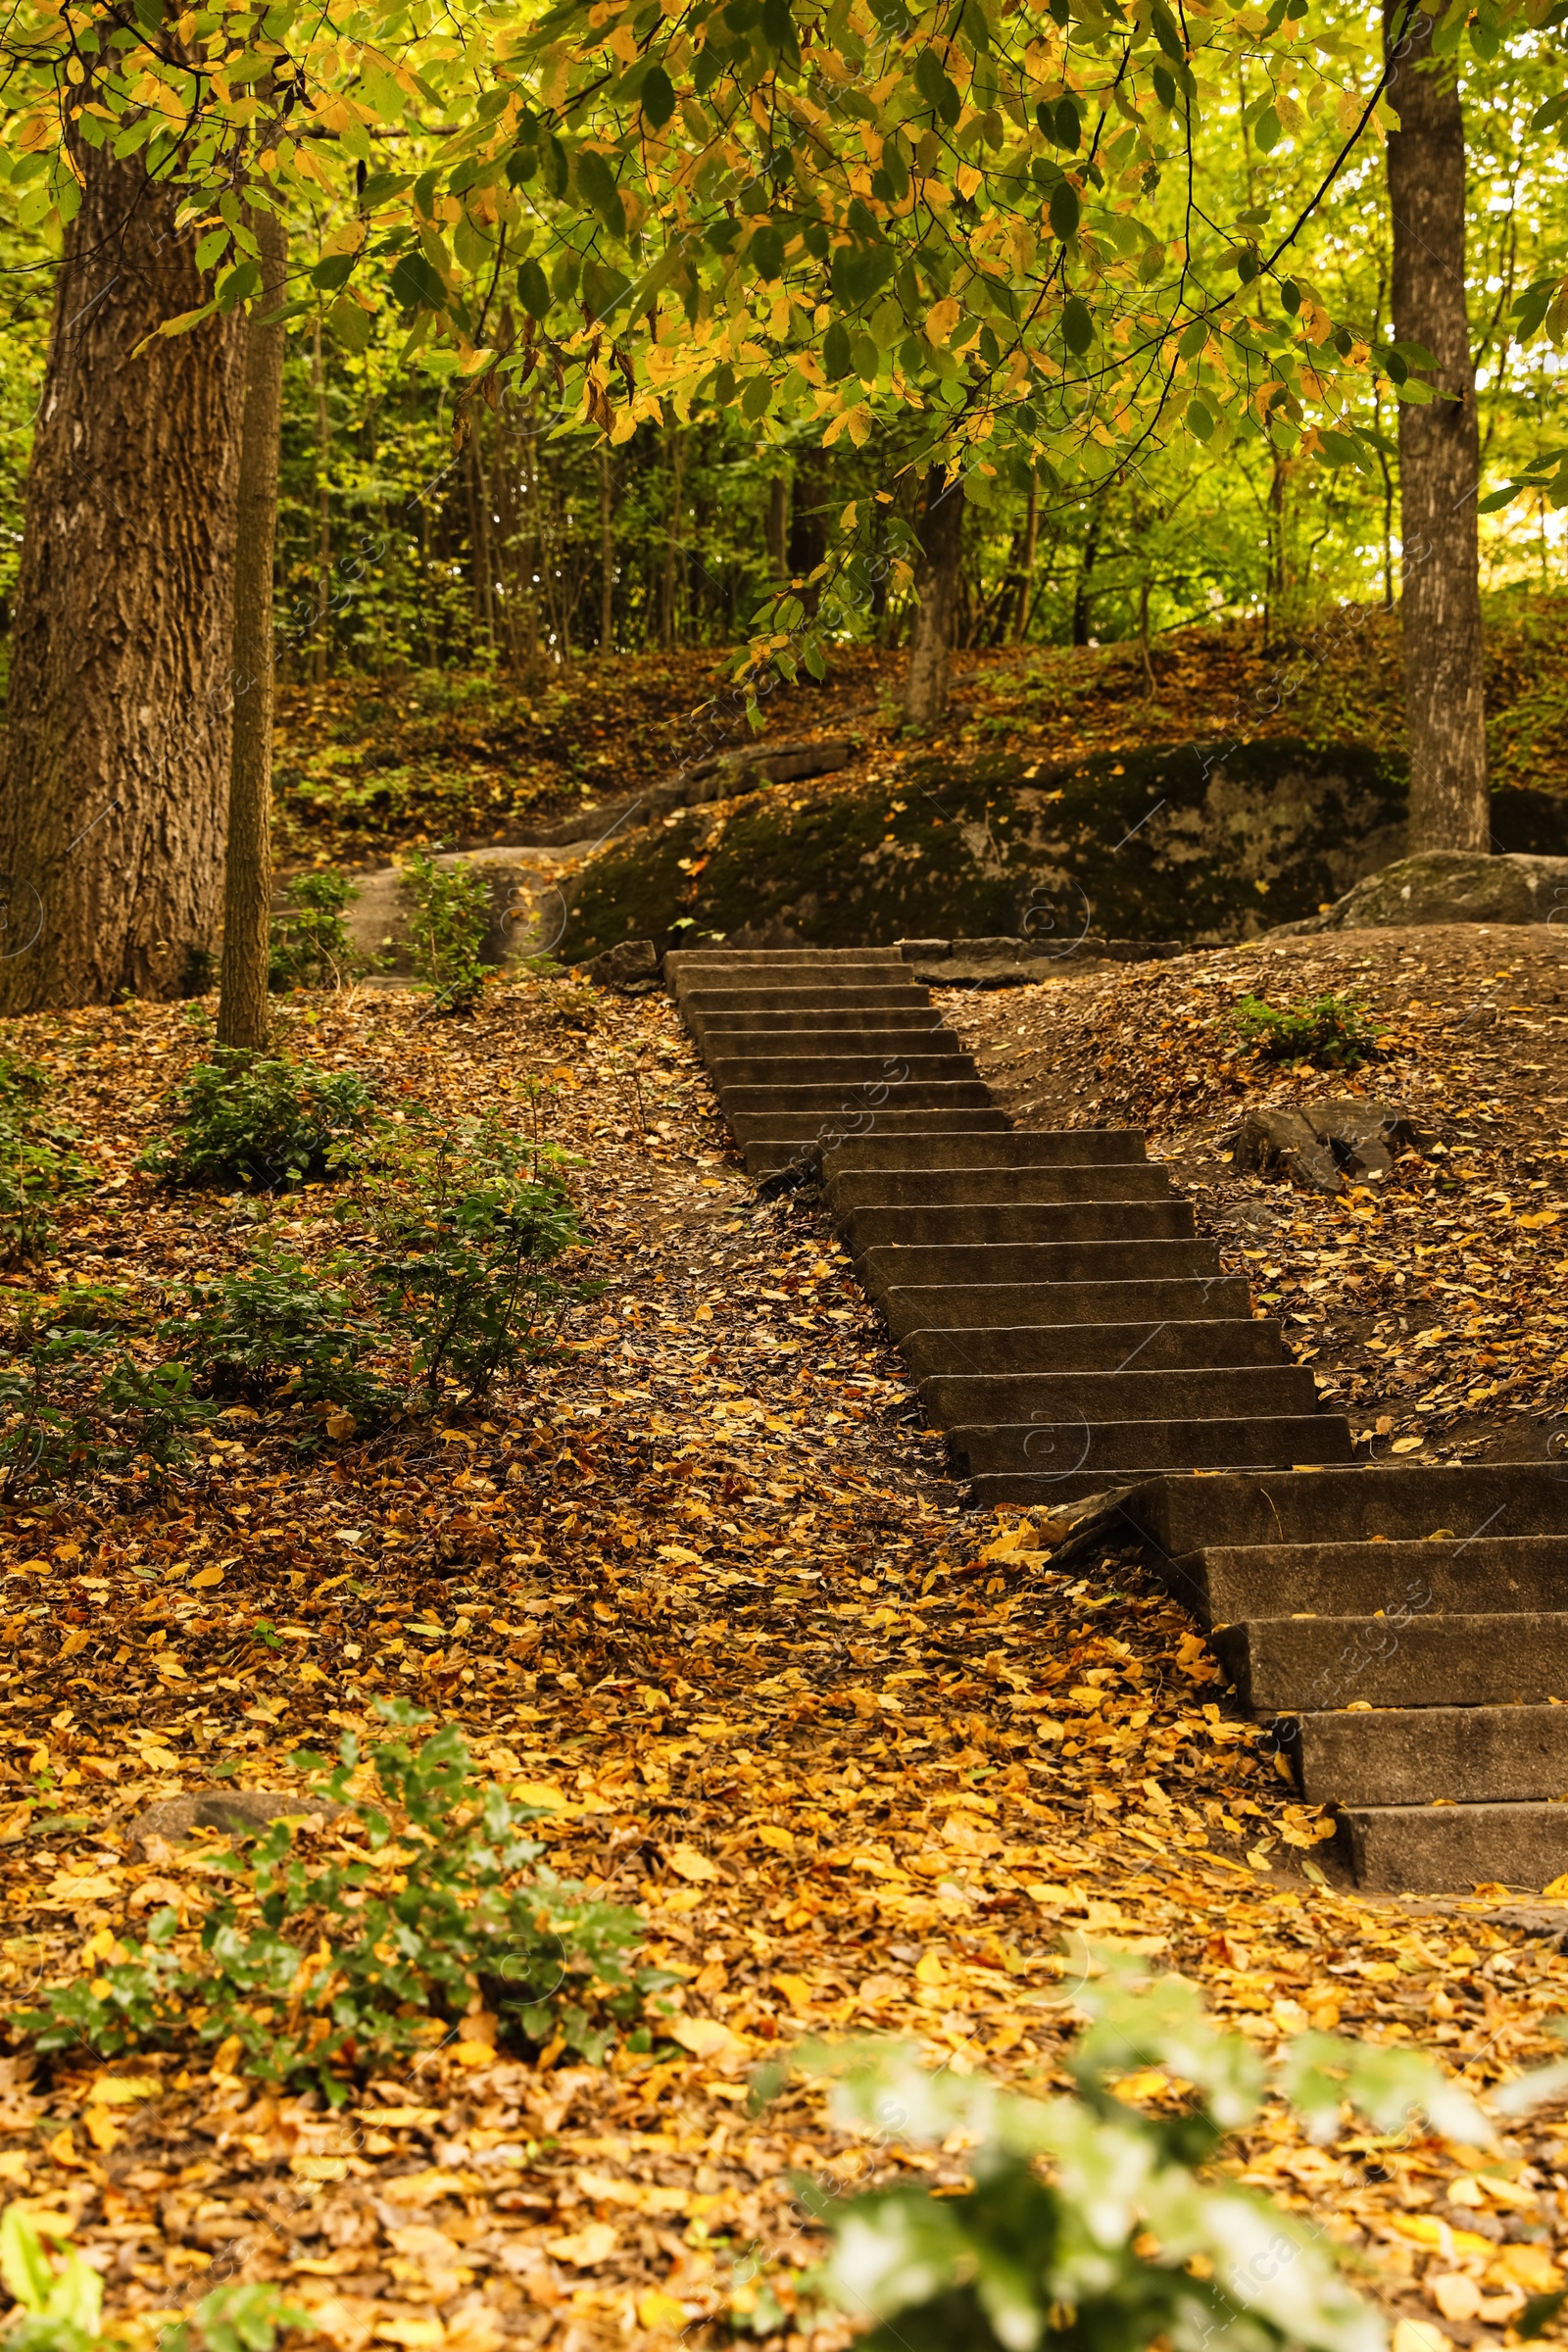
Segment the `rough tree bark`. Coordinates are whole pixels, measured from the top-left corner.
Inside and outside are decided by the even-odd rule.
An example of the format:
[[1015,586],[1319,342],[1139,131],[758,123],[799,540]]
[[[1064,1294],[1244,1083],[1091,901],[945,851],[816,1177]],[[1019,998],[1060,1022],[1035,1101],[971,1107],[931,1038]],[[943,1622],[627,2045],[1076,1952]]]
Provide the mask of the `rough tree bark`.
[[270,831],[274,684],[272,605],[285,326],[262,322],[287,300],[287,241],[283,221],[269,211],[253,211],[250,216],[262,257],[263,280],[248,325],[234,574],[233,624],[234,700],[224,888],[224,920],[218,1034],[223,1044],[260,1051],[269,1037],[269,933],[272,883]]
[[932,466],[927,477],[924,514],[920,529],[922,556],[915,582],[917,601],[904,699],[905,717],[912,724],[929,726],[946,714],[949,687],[949,659],[958,579],[965,499],[960,475],[949,482],[941,466]]
[[1431,19],[1408,0],[1385,0],[1385,37],[1393,69],[1388,92],[1401,124],[1386,141],[1393,238],[1393,313],[1396,339],[1423,344],[1438,363],[1425,376],[1440,394],[1429,406],[1400,405],[1398,435],[1401,543],[1401,635],[1410,769],[1409,847],[1486,851],[1490,843],[1477,514],[1480,467],[1477,409],[1466,302],[1465,248],[1466,167],[1463,122],[1453,66],[1431,64]]
[[159,999],[199,984],[217,935],[230,737],[228,668],[245,320],[238,313],[131,354],[167,318],[199,306],[207,290],[193,264],[195,231],[174,229],[182,192],[149,183],[139,158],[120,163],[84,148],[85,191],[59,269],[49,355],[27,483],[24,550],[16,602],[6,743],[0,777],[0,862],[14,942],[38,929],[26,953],[0,951],[0,1011],[109,1001],[122,990]]

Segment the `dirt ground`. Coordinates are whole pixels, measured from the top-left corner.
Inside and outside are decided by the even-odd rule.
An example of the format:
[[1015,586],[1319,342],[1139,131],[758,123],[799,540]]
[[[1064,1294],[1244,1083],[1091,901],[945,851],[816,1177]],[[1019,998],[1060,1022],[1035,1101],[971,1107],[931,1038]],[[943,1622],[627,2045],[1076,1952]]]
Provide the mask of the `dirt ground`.
[[[365,1073],[385,1102],[505,1105],[574,1150],[587,1240],[569,1273],[605,1289],[562,1309],[554,1351],[484,1410],[298,1454],[267,1424],[243,1423],[156,1500],[126,1482],[12,1509],[3,1526],[1,1965],[8,2013],[83,1967],[92,1940],[172,1905],[193,1938],[210,1897],[201,1848],[133,1842],[137,1813],[237,1762],[239,1785],[290,1788],[294,1747],[374,1728],[375,1696],[403,1692],[466,1731],[487,1770],[545,1806],[552,1861],[642,1912],[650,1955],[680,1979],[652,2047],[592,2069],[523,2045],[450,2044],[407,2072],[359,2082],[344,2112],[230,2076],[197,2038],[107,2065],[79,2047],[38,2066],[14,2035],[0,2110],[0,2183],[73,2217],[119,2322],[143,2343],[225,2272],[283,2280],[343,2349],[722,2345],[738,2334],[829,2352],[848,2331],[811,2299],[820,2237],[794,2201],[792,2165],[841,2195],[898,2161],[826,2126],[814,2090],[749,2109],[750,2070],[808,2032],[917,2035],[935,2061],[1046,2086],[1073,2023],[1072,1930],[1181,1971],[1264,2053],[1309,2023],[1434,2048],[1479,2088],[1547,2052],[1565,1994],[1567,1907],[1500,1886],[1429,1906],[1356,1898],[1317,1865],[1325,1824],[1297,1803],[1231,1705],[1190,1619],[1113,1554],[1067,1572],[1023,1513],[969,1513],[818,1207],[755,1200],[668,1001],[600,999],[582,1030],[546,983],[496,989],[472,1021],[432,1022],[400,991],[289,1003],[295,1050]],[[1078,978],[952,1006],[1031,1118],[1141,1116],[1233,1248],[1291,1310],[1364,1426],[1412,1427],[1435,1369],[1461,1405],[1479,1368],[1489,1402],[1419,1416],[1429,1446],[1520,1440],[1563,1393],[1543,1339],[1560,1288],[1548,1214],[1565,1131],[1556,940],[1443,936],[1288,945]],[[1273,2109],[1233,2157],[1244,2177],[1340,2242],[1390,2316],[1430,2321],[1451,2344],[1497,2346],[1568,2238],[1568,2143],[1551,2110],[1494,2151],[1490,2172],[1417,2129],[1312,2147]],[[1445,1150],[1383,1199],[1325,1203],[1233,1181],[1215,1154],[1222,1115],[1251,1085],[1215,1025],[1232,993],[1353,970],[1402,1041],[1376,1083],[1442,1113]],[[15,1023],[8,1044],[44,1061],[102,1181],[62,1215],[55,1258],[12,1287],[106,1277],[153,1295],[253,1248],[255,1210],[220,1197],[162,1194],[131,1165],[194,1042],[182,1010],[132,1005]],[[305,1257],[327,1246],[318,1195],[265,1211]],[[928,2178],[956,2181],[959,2156],[920,2154]]]

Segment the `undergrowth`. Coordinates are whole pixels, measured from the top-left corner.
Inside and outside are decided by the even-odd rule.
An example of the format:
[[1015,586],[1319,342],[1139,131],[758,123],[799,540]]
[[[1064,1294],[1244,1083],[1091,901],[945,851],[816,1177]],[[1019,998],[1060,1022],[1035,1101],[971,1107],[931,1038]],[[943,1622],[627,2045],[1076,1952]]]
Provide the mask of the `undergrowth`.
[[272,916],[270,925],[269,983],[275,993],[298,987],[340,988],[359,968],[352,941],[341,916],[359,893],[349,876],[329,868],[297,874],[283,886],[285,908]]
[[435,1011],[462,1012],[470,1011],[492,968],[483,961],[480,952],[491,922],[490,887],[482,868],[460,863],[444,866],[423,851],[415,851],[402,863],[402,880],[416,909],[411,924],[416,971],[432,998]]
[[1280,1062],[1305,1061],[1325,1070],[1354,1069],[1376,1055],[1385,1028],[1353,996],[1329,993],[1281,1008],[1250,995],[1241,1000],[1230,1016],[1236,1032],[1262,1057]]

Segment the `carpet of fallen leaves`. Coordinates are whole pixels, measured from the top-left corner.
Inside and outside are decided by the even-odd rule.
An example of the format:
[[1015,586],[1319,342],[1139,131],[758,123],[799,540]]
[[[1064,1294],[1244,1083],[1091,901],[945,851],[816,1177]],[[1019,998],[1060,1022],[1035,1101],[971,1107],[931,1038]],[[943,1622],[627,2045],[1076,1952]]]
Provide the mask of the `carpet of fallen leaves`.
[[[602,1000],[587,1031],[560,1026],[549,985],[495,990],[471,1022],[432,1022],[400,991],[292,1005],[294,1043],[368,1074],[386,1103],[511,1104],[575,1150],[587,1239],[572,1272],[607,1287],[561,1313],[554,1352],[486,1409],[301,1455],[245,1420],[158,1498],[112,1486],[13,1513],[2,1530],[6,1646],[0,1668],[0,1972],[8,2010],[75,1971],[92,1939],[167,1904],[197,1921],[211,1886],[201,1847],[133,1841],[136,1815],[236,1762],[239,1786],[294,1787],[290,1750],[374,1727],[376,1695],[403,1692],[466,1729],[487,1768],[548,1808],[551,1859],[645,1915],[651,1953],[681,1979],[666,2032],[601,2070],[487,2052],[476,2028],[330,2114],[315,2096],[279,2098],[178,2050],[104,2065],[76,2050],[36,2069],[15,2044],[0,2086],[0,2184],[73,2216],[120,2324],[142,2343],[223,2276],[282,2279],[343,2349],[719,2345],[748,2332],[830,2352],[849,2330],[813,2304],[807,2276],[822,2245],[792,2197],[792,2166],[840,2194],[905,2161],[827,2127],[814,2090],[749,2111],[748,2072],[806,2032],[916,2034],[936,2060],[1048,2087],[1075,2014],[1067,1930],[1181,1970],[1263,2052],[1309,2023],[1436,2047],[1478,2087],[1545,2053],[1544,2020],[1568,2005],[1567,1910],[1495,1888],[1429,1905],[1358,1898],[1224,1693],[1196,1630],[1127,1557],[1054,1566],[1048,1534],[1025,1513],[967,1514],[819,1206],[755,1201],[668,1002]],[[1568,2151],[1548,2120],[1499,2143],[1487,2169],[1416,2132],[1311,2146],[1274,2110],[1236,2151],[1242,2174],[1341,2243],[1390,2314],[1466,2346],[1500,2345],[1526,2295],[1552,2284],[1568,2225]],[[105,1277],[157,1290],[234,1259],[254,1228],[244,1203],[161,1194],[131,1164],[194,1042],[181,1010],[133,1004],[14,1023],[14,1043],[49,1064],[103,1183],[63,1214],[50,1281]],[[1094,1034],[1110,1053],[1100,1116],[1157,1045],[1156,1005],[1183,1042],[1200,969],[1258,982],[1273,950],[977,1003],[964,1017],[1044,1025],[1068,1075]],[[1285,1283],[1328,1234],[1364,1249],[1353,1209],[1292,1202],[1266,1261]],[[291,1248],[325,1248],[318,1194],[270,1204]],[[1468,1121],[1502,1099],[1500,1062],[1453,1094]],[[908,2159],[937,2182],[962,2178],[956,2149]],[[1180,2091],[1143,2075],[1128,2095],[1161,2105]]]
[[[523,678],[421,672],[401,679],[353,677],[279,690],[275,830],[285,863],[377,864],[412,845],[503,839],[515,821],[548,821],[635,793],[714,752],[746,750],[754,741],[726,650],[707,649],[578,661]],[[833,788],[854,790],[909,759],[1023,752],[1052,761],[1164,742],[1291,736],[1316,743],[1374,742],[1397,758],[1404,746],[1397,626],[1389,614],[1349,608],[1327,611],[1284,640],[1265,643],[1256,621],[1191,625],[1154,641],[1147,667],[1138,641],[1075,648],[1033,646],[961,651],[954,656],[951,710],[937,733],[905,739],[899,701],[907,656],[896,647],[837,647],[825,680],[779,687],[762,709],[761,740],[775,744],[847,734],[856,750]],[[1568,704],[1561,683],[1568,606],[1547,596],[1494,599],[1487,610],[1489,754],[1493,782],[1568,793]]]
[[[1004,1102],[1022,1125],[1048,1127],[1076,1119],[1142,1127],[1220,1247],[1226,1270],[1248,1275],[1259,1304],[1282,1319],[1288,1340],[1375,1458],[1529,1460],[1561,1454],[1568,1400],[1568,927],[1451,926],[1268,940],[1132,968],[1099,967],[1026,990],[941,1000]],[[1393,1103],[1437,1141],[1428,1153],[1401,1155],[1392,1179],[1328,1196],[1232,1171],[1227,1139],[1244,1110],[1350,1094]],[[1355,997],[1387,1025],[1377,1058],[1345,1075],[1259,1059],[1234,1033],[1232,1007],[1250,994],[1280,1007],[1329,992]]]

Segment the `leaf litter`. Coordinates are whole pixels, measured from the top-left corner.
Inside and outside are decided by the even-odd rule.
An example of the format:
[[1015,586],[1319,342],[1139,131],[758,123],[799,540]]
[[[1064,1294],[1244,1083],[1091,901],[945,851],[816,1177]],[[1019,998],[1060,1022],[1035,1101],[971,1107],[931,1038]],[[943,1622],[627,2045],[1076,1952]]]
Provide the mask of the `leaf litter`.
[[[474,1021],[433,1024],[400,992],[289,1003],[295,1049],[441,1112],[494,1103],[574,1152],[586,1241],[566,1272],[599,1292],[561,1302],[552,1352],[483,1404],[302,1451],[264,1419],[240,1422],[155,1495],[125,1480],[10,1512],[4,1531],[7,1652],[0,1678],[0,1972],[10,2012],[77,1972],[90,1945],[166,1909],[193,1939],[211,1896],[216,1842],[132,1835],[148,1808],[204,1786],[302,1789],[293,1751],[377,1736],[376,1699],[399,1694],[464,1729],[480,1767],[532,1806],[551,1865],[647,1921],[644,1960],[676,1980],[665,2015],[591,2068],[551,2045],[524,2059],[476,2014],[404,2067],[358,2082],[345,2109],[245,2082],[224,2050],[4,2060],[0,2183],[72,2219],[119,2328],[140,2345],[225,2276],[278,2281],[344,2349],[723,2342],[736,2329],[831,2352],[850,2332],[809,2294],[821,2236],[793,2199],[792,2166],[833,2196],[912,2167],[938,2185],[962,2180],[962,2151],[900,2151],[829,2125],[809,2084],[752,2114],[748,2074],[798,2036],[873,2030],[915,2037],[934,2062],[1038,2085],[1057,2080],[1087,1939],[1181,1972],[1263,2052],[1309,2025],[1434,2047],[1478,2089],[1541,2057],[1563,2000],[1565,1908],[1494,1886],[1441,1905],[1362,1899],[1339,1881],[1320,1814],[1294,1800],[1191,1624],[1127,1554],[1064,1552],[1065,1513],[968,1513],[819,1205],[756,1202],[669,1004],[600,998],[573,1028],[545,983],[488,991]],[[1330,2232],[1403,2331],[1396,2352],[1500,2343],[1529,2297],[1558,2285],[1568,2147],[1547,2108],[1480,2160],[1411,2128],[1316,2145],[1272,2112],[1239,2149],[1241,2176]],[[256,1204],[160,1193],[132,1164],[194,1043],[179,1009],[130,1005],[15,1023],[18,1047],[48,1069],[100,1182],[60,1210],[53,1258],[12,1286],[112,1281],[132,1296],[241,1260]],[[1061,1040],[1130,1041],[1149,1000],[1130,993],[1118,1031],[1099,978],[1005,1001]],[[323,1196],[306,1188],[264,1210],[302,1257],[325,1246]],[[1145,2074],[1123,2087],[1140,2102],[1179,2101],[1182,2086]],[[295,1833],[313,1854],[337,1834],[329,1821]],[[1137,986],[1179,991],[1187,976],[1166,966]]]

